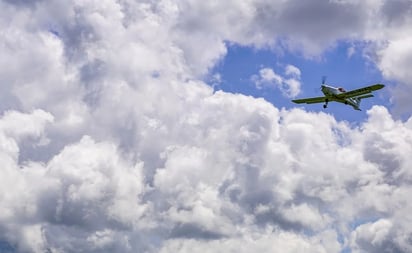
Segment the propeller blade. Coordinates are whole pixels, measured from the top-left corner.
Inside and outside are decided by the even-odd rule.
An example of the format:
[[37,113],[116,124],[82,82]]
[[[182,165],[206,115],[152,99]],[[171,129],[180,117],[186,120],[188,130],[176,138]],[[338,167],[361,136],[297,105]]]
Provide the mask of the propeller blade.
[[322,94],[321,90],[322,92],[322,87],[317,87],[313,89],[313,92],[317,94]]
[[326,81],[326,76],[322,76],[322,85],[324,85]]

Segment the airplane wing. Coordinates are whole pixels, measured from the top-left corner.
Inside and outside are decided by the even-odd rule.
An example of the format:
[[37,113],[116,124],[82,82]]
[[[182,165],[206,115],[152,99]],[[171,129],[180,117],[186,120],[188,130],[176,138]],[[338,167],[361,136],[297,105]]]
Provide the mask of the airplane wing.
[[326,98],[326,97],[322,96],[324,97],[316,97],[300,99],[292,100],[292,102],[300,104],[303,103],[310,104],[317,103],[321,103],[325,102]]
[[343,99],[346,98],[354,97],[370,93],[373,91],[378,90],[383,88],[385,86],[382,84],[377,84],[373,85],[365,87],[358,89],[353,90],[337,95],[338,97]]

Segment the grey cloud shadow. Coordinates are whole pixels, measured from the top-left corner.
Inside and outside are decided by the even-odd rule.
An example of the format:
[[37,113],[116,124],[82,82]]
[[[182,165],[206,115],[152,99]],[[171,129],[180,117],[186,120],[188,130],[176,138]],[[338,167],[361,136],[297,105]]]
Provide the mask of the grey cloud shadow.
[[225,235],[221,234],[221,233],[205,229],[196,224],[192,223],[177,223],[173,228],[170,233],[170,238],[181,238],[192,239],[209,240],[213,240],[220,239],[225,237]]
[[382,137],[377,134],[375,134],[366,140],[365,146],[363,154],[365,160],[375,163],[382,172],[385,173],[385,179],[391,181],[395,180],[394,176],[394,172],[400,169],[401,165],[401,161],[397,154],[390,150],[396,145],[382,138]]
[[405,20],[405,18],[412,14],[412,2],[408,0],[393,0],[389,1],[385,1],[381,8],[381,13],[383,14],[384,20],[386,20],[389,24],[394,25],[398,25],[402,24]]

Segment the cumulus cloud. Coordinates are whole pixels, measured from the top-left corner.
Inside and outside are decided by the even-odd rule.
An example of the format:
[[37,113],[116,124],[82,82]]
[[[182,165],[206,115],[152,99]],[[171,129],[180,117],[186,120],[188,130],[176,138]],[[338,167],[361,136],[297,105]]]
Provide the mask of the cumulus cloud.
[[408,109],[411,105],[410,99],[406,98],[408,93],[409,95],[412,88],[412,76],[408,68],[412,62],[412,46],[411,48],[412,37],[408,36],[405,36],[391,41],[384,47],[378,50],[377,54],[379,59],[378,66],[384,76],[389,79],[401,83],[392,89],[392,95],[393,93],[392,101],[395,106],[395,112],[398,114],[402,114],[411,115]]
[[268,87],[278,88],[282,93],[285,96],[290,98],[295,97],[300,93],[300,86],[301,88],[300,77],[301,73],[299,69],[292,65],[287,65],[285,68],[285,76],[281,76],[275,73],[273,69],[269,68],[263,68],[259,70],[259,75],[254,75],[250,78],[255,84],[257,89],[262,89]]
[[[304,5],[297,1],[231,1],[219,2],[162,0],[158,1],[59,1],[0,1],[1,54],[0,65],[0,115],[0,247],[16,252],[151,252],[227,251],[338,252],[348,247],[354,251],[385,250],[410,251],[410,204],[412,119],[405,122],[394,119],[385,107],[375,106],[368,112],[367,119],[357,126],[338,121],[328,114],[307,112],[299,109],[280,110],[264,100],[220,91],[216,92],[200,79],[225,55],[227,42],[257,47],[280,47],[310,56],[318,54],[340,39],[368,39],[376,42],[376,60],[385,75],[407,82],[409,77],[403,64],[397,70],[392,63],[409,61],[407,43],[396,44],[401,33],[408,30],[409,15],[393,15],[410,7],[407,1],[388,2],[318,1]],[[300,69],[288,64],[282,76],[269,69],[261,69],[255,80],[262,87],[273,84],[288,96],[296,96],[300,90]],[[383,13],[385,18],[377,20],[373,18],[376,13]]]
[[250,231],[246,237],[237,237],[228,239],[209,241],[202,241],[198,242],[191,240],[169,240],[160,252],[164,253],[171,252],[190,252],[194,251],[209,252],[229,252],[233,251],[245,253],[254,251],[265,252],[272,252],[281,249],[286,252],[336,252],[340,248],[332,247],[324,247],[322,242],[314,238],[307,238],[307,237],[286,232],[272,231],[269,230],[265,232],[256,234],[254,231]]
[[392,226],[392,224],[389,220],[382,219],[372,223],[364,224],[358,227],[353,233],[353,238],[351,239],[355,241],[355,252],[362,252],[361,249],[367,251],[367,252],[380,251],[388,252],[399,251],[399,249],[393,248],[391,247],[396,246],[392,244],[386,245],[383,249],[382,245],[386,244],[388,241],[387,235],[388,236]]

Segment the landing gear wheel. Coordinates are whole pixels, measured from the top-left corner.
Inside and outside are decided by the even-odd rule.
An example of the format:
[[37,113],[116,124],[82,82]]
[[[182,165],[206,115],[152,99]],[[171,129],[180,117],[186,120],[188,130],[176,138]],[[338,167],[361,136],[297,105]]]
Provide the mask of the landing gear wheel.
[[324,109],[326,109],[329,101],[328,99],[325,99],[325,104],[323,106]]

